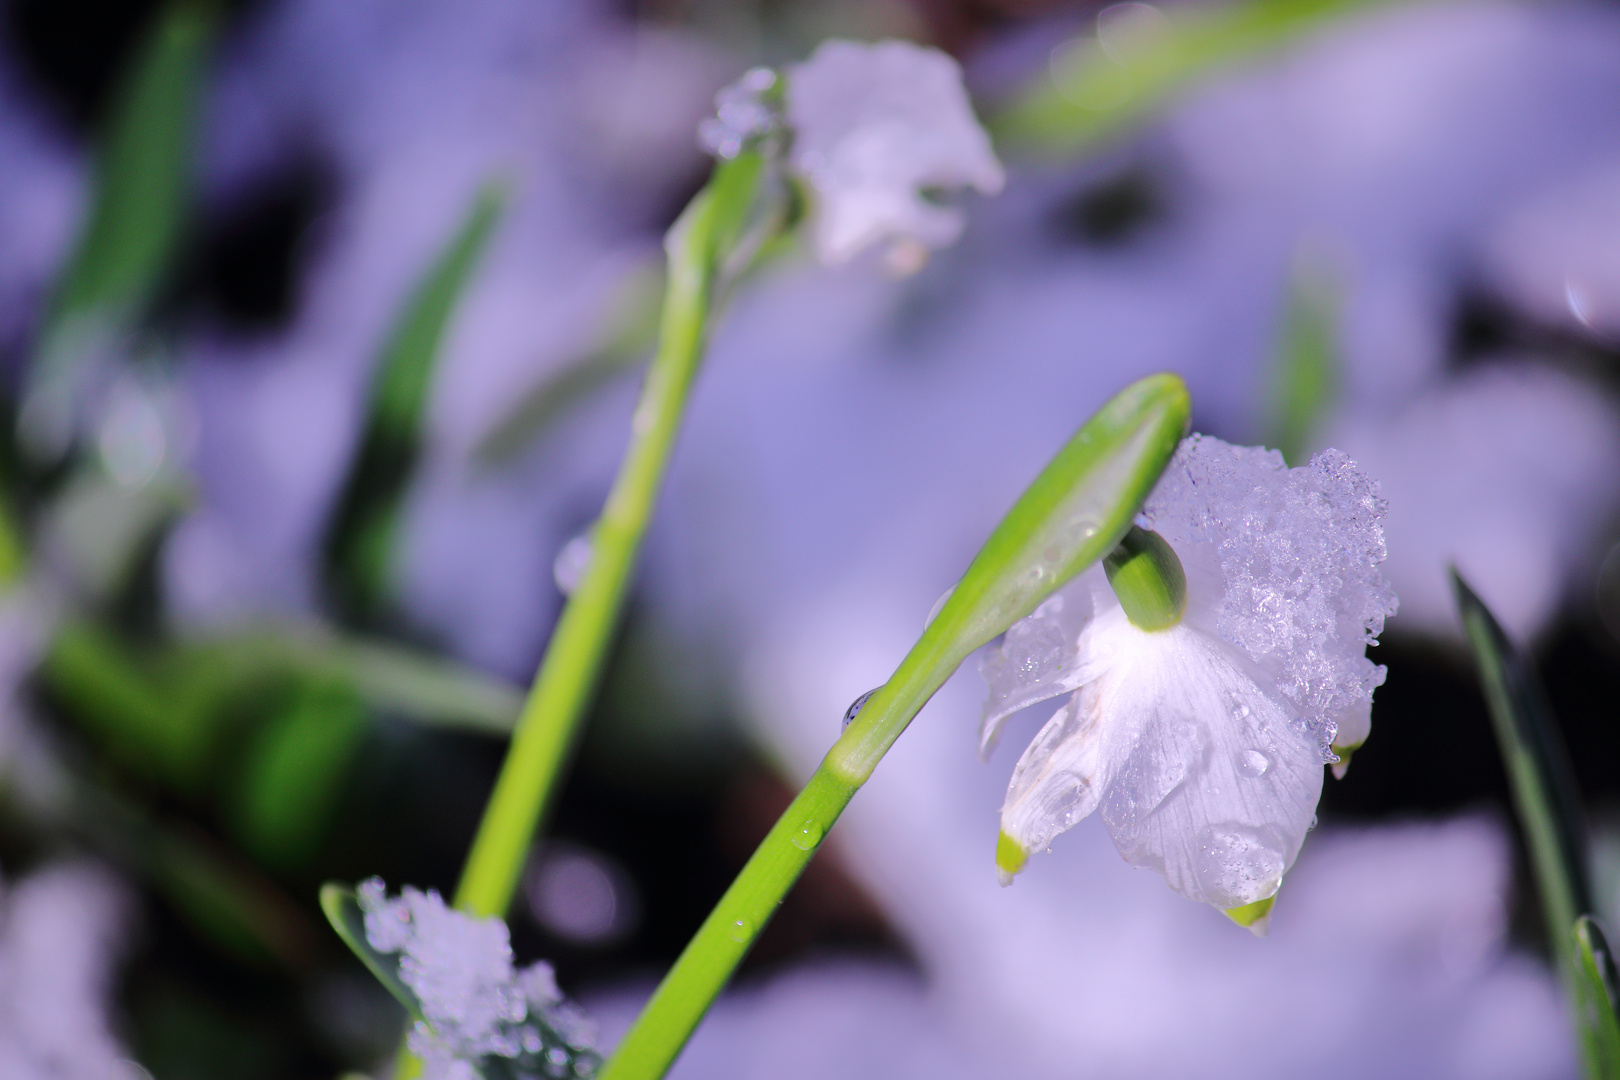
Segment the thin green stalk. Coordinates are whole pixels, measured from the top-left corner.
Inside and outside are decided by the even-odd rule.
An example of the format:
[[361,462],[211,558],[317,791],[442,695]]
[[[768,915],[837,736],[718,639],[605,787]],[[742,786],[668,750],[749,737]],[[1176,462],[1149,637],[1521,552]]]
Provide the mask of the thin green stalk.
[[1125,533],[1186,429],[1190,406],[1184,385],[1173,375],[1159,375],[1138,381],[1113,399],[1073,437],[1021,497],[980,551],[938,614],[886,684],[872,695],[759,847],[682,954],[610,1059],[601,1080],[654,1080],[663,1076],[847,803],[925,703],[971,652],[1035,608],[1052,591],[1110,551]]
[[670,232],[666,245],[670,267],[659,343],[632,420],[629,449],[592,533],[590,563],[564,608],[544,656],[470,852],[455,899],[456,906],[475,915],[505,915],[535,831],[573,742],[578,722],[594,692],[640,544],[657,497],[710,326],[716,282],[752,206],[761,179],[762,159],[750,151],[722,164]]

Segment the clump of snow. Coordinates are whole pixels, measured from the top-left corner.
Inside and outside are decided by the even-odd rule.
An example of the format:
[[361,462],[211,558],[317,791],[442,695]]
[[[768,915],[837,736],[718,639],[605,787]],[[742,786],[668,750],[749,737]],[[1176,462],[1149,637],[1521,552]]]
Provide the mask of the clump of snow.
[[892,240],[937,248],[953,243],[965,226],[962,212],[931,199],[931,192],[972,186],[987,195],[1001,191],[1005,174],[971,108],[956,61],[936,50],[894,40],[869,44],[833,39],[822,44],[807,61],[787,69],[786,116],[792,132],[791,163],[815,191],[813,234],[817,253],[825,264],[843,263],[870,245]]
[[1386,570],[1403,601],[1395,626],[1402,631],[1455,636],[1459,630],[1445,565],[1454,563],[1512,636],[1524,640],[1550,624],[1566,595],[1591,582],[1579,576],[1591,566],[1620,494],[1620,481],[1613,464],[1620,455],[1620,421],[1613,402],[1585,380],[1528,363],[1487,364],[1414,395],[1394,414],[1345,418],[1330,434],[1380,479],[1391,506],[1386,526],[1392,552]]
[[1144,507],[1143,518],[1173,546],[1183,559],[1218,571],[1219,598],[1214,603],[1220,637],[1240,648],[1277,682],[1277,688],[1326,747],[1333,742],[1340,717],[1363,711],[1386,673],[1364,655],[1396,607],[1396,596],[1378,568],[1386,554],[1381,520],[1386,509],[1377,484],[1340,451],[1327,449],[1301,468],[1288,469],[1278,451],[1229,445],[1219,440],[1195,434],[1184,441]]
[[581,1010],[562,999],[551,965],[541,961],[522,969],[515,968],[507,926],[498,918],[475,919],[448,907],[437,892],[406,887],[397,898],[389,899],[383,881],[372,877],[357,888],[368,943],[381,953],[400,953],[399,975],[420,1002],[423,1019],[410,1033],[407,1045],[423,1060],[425,1080],[472,1080],[483,1075],[523,1078],[590,1077],[599,1067],[592,1026]]
[[0,902],[0,1075],[12,1080],[133,1080],[143,1074],[112,1034],[108,1013],[114,961],[124,944],[131,900],[121,883],[106,870],[85,861],[48,866],[20,880]]

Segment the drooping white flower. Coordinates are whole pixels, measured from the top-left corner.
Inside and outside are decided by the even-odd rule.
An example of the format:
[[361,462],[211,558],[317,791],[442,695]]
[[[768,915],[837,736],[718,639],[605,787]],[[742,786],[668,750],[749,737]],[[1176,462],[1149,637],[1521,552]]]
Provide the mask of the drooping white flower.
[[[1143,523],[1164,542],[1185,574],[1184,611],[1145,630],[1100,566],[1082,575],[1009,631],[982,666],[990,689],[980,745],[988,753],[1006,716],[1028,705],[1072,690],[1073,695],[1039,732],[1016,766],[1003,809],[998,865],[1007,882],[1027,856],[1096,810],[1127,861],[1157,870],[1182,895],[1231,911],[1270,899],[1314,821],[1324,762],[1355,749],[1369,732],[1371,694],[1385,673],[1364,655],[1396,601],[1377,567],[1384,555],[1378,487],[1341,453],[1327,450],[1302,468],[1287,469],[1278,453],[1195,436],[1185,440],[1142,512]],[[1263,905],[1242,917],[1263,916]]]
[[989,195],[1001,191],[1005,174],[972,110],[957,63],[943,52],[902,41],[867,43],[829,39],[804,62],[787,68],[781,81],[769,69],[753,69],[717,96],[717,115],[700,126],[699,141],[711,152],[725,158],[766,140],[787,139],[787,164],[813,192],[811,230],[817,256],[828,265],[843,263],[874,244],[887,243],[904,258],[954,243],[965,225],[961,209],[938,202],[938,193],[971,187]]
[[806,62],[788,69],[787,118],[793,133],[792,162],[816,190],[814,234],[817,251],[825,263],[842,263],[867,246],[887,240],[911,240],[933,249],[953,243],[965,225],[961,211],[930,200],[927,191],[971,186],[988,195],[1001,191],[1005,175],[972,111],[957,63],[942,52],[897,40],[868,44],[834,39],[821,45]]

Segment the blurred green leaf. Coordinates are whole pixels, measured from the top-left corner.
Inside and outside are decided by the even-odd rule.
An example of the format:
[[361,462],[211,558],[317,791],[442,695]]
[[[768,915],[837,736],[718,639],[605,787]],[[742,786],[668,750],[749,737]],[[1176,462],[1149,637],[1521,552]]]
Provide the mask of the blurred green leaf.
[[1605,1075],[1578,1013],[1583,994],[1572,931],[1578,917],[1593,910],[1585,855],[1585,826],[1571,767],[1555,721],[1531,669],[1509,641],[1492,614],[1453,566],[1450,572],[1459,612],[1477,667],[1490,717],[1512,790],[1516,813],[1524,834],[1547,925],[1549,942],[1580,1030],[1582,1046],[1587,1050],[1588,1075],[1595,1078]]
[[1597,922],[1589,915],[1582,915],[1573,926],[1576,980],[1580,992],[1577,1001],[1578,1020],[1582,1026],[1588,1063],[1596,1066],[1594,1075],[1604,1080],[1620,1080],[1620,1020],[1616,1016],[1617,990],[1620,980],[1617,976],[1612,952]]
[[239,683],[285,673],[313,680],[342,680],[352,685],[370,707],[422,724],[470,729],[496,735],[510,734],[522,705],[523,691],[509,682],[462,663],[378,639],[341,634],[319,626],[261,626],[181,645],[180,654],[194,656],[194,663],[231,671]]
[[1290,466],[1302,464],[1310,454],[1311,442],[1333,404],[1338,390],[1339,362],[1337,338],[1339,297],[1336,284],[1323,260],[1308,250],[1301,250],[1289,277],[1280,343],[1274,365],[1268,403],[1270,416],[1265,445],[1279,449]]
[[367,417],[354,460],[326,530],[323,575],[330,599],[349,617],[365,622],[375,617],[385,596],[399,508],[417,458],[421,425],[435,366],[449,320],[493,232],[505,202],[505,186],[492,180],[481,188],[462,223],[414,289],[383,348],[371,387]]
[[600,339],[581,355],[551,371],[531,389],[489,431],[479,445],[476,456],[486,465],[497,465],[515,456],[575,405],[648,356],[656,343],[662,299],[665,287],[663,261],[656,258],[629,271],[609,305]]
[[380,953],[369,944],[364,927],[364,915],[354,890],[344,885],[330,882],[323,885],[320,891],[320,904],[333,929],[385,988],[417,1019],[423,1018],[420,1002],[399,976],[399,953]]
[[53,824],[89,841],[107,859],[146,880],[201,937],[235,959],[256,966],[274,965],[290,969],[306,968],[319,950],[318,940],[304,914],[273,882],[191,825],[165,821],[117,793],[114,787],[67,772],[70,796],[52,810],[60,816]]
[[44,659],[40,673],[53,698],[116,759],[139,772],[191,795],[201,791],[209,774],[222,731],[219,700],[227,685],[228,673],[210,669],[182,672],[180,678],[166,678],[110,630],[92,622],[68,620],[60,627]]
[[1099,16],[1100,36],[1084,36],[1055,49],[1050,66],[1012,104],[990,115],[989,124],[997,139],[1042,154],[1071,155],[1121,133],[1147,116],[1192,81],[1221,68],[1294,41],[1335,18],[1386,4],[1390,0],[1252,0],[1242,3],[1179,6],[1162,12],[1144,5],[1116,5]]
[[217,6],[209,0],[172,0],[159,14],[120,85],[96,154],[95,185],[87,222],[53,295],[20,417],[29,446],[52,461],[65,450],[72,433],[74,399],[83,362],[108,351],[153,298],[172,263],[187,212],[203,82],[217,23]]
[[294,688],[282,710],[257,729],[244,751],[241,772],[227,791],[228,813],[235,832],[247,850],[266,864],[285,871],[302,867],[317,851],[352,761],[368,726],[364,705],[354,688],[341,682],[315,682]]

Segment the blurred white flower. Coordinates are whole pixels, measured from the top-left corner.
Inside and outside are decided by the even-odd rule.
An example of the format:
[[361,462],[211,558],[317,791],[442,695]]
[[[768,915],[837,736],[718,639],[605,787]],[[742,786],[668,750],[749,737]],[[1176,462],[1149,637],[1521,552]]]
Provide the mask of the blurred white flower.
[[833,39],[822,44],[809,59],[786,70],[786,118],[792,132],[791,163],[815,191],[813,234],[817,256],[826,264],[843,263],[870,245],[891,241],[901,253],[950,245],[960,234],[965,223],[960,209],[942,205],[932,196],[936,191],[973,187],[988,195],[1001,191],[1005,174],[971,108],[957,62],[939,51],[896,40],[867,44]]
[[[1384,555],[1378,487],[1341,453],[1327,450],[1304,467],[1289,470],[1278,453],[1195,436],[1185,441],[1144,508],[1143,519],[1166,542],[1171,573],[1185,567],[1184,610],[1150,620],[1120,578],[1117,597],[1101,567],[1085,573],[1012,629],[983,664],[990,690],[980,744],[987,752],[1007,715],[1027,705],[1069,691],[1075,692],[1033,739],[1014,772],[1003,809],[997,861],[1004,883],[1057,835],[1098,809],[1122,856],[1161,873],[1176,892],[1229,911],[1271,898],[1313,824],[1325,760],[1334,761],[1331,746],[1347,752],[1366,738],[1371,694],[1384,675],[1363,654],[1396,602],[1377,567]],[[1233,916],[1259,918],[1265,909]]]

